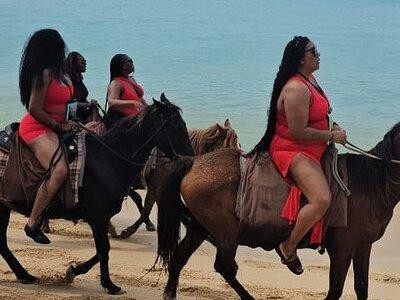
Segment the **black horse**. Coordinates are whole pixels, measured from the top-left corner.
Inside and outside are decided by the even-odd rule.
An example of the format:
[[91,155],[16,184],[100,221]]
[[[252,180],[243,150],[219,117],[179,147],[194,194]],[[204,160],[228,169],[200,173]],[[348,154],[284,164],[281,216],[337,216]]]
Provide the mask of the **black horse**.
[[[86,147],[88,154],[85,165],[85,171],[83,185],[79,192],[79,202],[73,212],[73,216],[60,216],[65,219],[82,219],[88,222],[92,230],[96,248],[96,254],[86,262],[68,268],[66,276],[68,281],[72,282],[75,276],[88,272],[96,263],[100,262],[101,275],[100,280],[101,284],[109,294],[121,294],[121,288],[115,285],[110,278],[108,265],[110,245],[107,233],[107,229],[110,218],[120,211],[123,200],[129,186],[148,158],[153,147],[158,147],[171,159],[180,155],[192,155],[193,153],[189,140],[186,124],[181,117],[179,108],[168,101],[159,102],[154,100],[154,104],[149,106],[135,118],[125,118],[102,136],[86,135]],[[25,283],[33,283],[37,280],[19,262],[8,247],[6,234],[10,213],[10,208],[0,204],[0,253],[13,271],[20,282]]]

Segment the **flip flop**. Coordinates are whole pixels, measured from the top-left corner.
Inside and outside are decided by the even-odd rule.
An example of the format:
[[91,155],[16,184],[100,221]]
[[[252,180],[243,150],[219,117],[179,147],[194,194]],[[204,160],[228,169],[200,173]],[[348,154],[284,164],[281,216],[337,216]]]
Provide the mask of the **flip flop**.
[[289,258],[285,258],[285,257],[280,248],[280,243],[275,249],[275,250],[281,259],[281,262],[288,267],[289,270],[293,273],[297,275],[301,275],[304,271],[301,262],[298,257],[295,251]]

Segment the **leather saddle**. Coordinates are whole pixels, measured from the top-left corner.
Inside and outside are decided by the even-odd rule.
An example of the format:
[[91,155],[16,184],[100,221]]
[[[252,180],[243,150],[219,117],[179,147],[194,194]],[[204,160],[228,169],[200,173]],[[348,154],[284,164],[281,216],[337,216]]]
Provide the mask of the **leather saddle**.
[[[76,141],[75,136],[78,131],[76,130],[72,130],[67,132],[60,136],[60,140],[63,144],[65,148],[68,158],[68,162],[71,163],[76,157],[78,153],[78,149]],[[0,150],[5,151],[3,152],[9,153],[10,151],[14,134],[19,130],[19,122],[13,122],[5,127],[4,130],[0,131]]]

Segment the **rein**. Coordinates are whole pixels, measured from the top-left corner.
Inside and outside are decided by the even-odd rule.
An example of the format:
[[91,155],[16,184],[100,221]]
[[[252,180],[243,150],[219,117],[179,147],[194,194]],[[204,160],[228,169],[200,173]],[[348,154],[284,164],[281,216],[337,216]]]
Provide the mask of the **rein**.
[[364,150],[347,141],[342,145],[347,149],[362,155],[373,159],[390,162],[396,164],[400,164],[400,160],[396,160],[392,159],[390,160],[386,160],[382,158],[367,152],[367,151]]
[[[164,120],[160,127],[156,130],[154,132],[135,152],[130,158],[124,156],[117,152],[104,142],[98,138],[97,134],[91,130],[87,128],[82,124],[78,122],[76,124],[79,128],[86,132],[95,140],[103,146],[113,154],[125,162],[131,165],[138,166],[154,166],[163,165],[171,162],[170,160],[169,162],[155,163],[150,165],[146,163],[138,163],[133,160],[143,148],[147,146],[150,142],[165,126],[170,120],[177,116],[176,113],[166,120]],[[174,155],[173,161],[174,160],[181,157],[181,155],[178,155],[175,150],[171,141],[169,134],[167,134],[167,139],[170,146]]]

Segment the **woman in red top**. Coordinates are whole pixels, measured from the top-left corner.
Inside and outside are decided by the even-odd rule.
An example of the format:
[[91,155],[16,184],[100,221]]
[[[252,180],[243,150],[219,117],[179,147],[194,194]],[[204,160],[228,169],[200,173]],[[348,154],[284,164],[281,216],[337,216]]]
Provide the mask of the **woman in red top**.
[[[36,32],[32,35],[25,47],[21,61],[19,82],[21,101],[28,111],[21,120],[19,130],[21,137],[32,151],[44,169],[50,168],[50,162],[59,145],[59,139],[56,133],[71,130],[72,124],[65,122],[66,102],[71,99],[73,94],[73,85],[64,71],[65,51],[66,46],[58,31],[51,29],[44,29]],[[63,155],[60,160],[52,168],[50,178],[39,187],[32,210],[25,229],[27,235],[39,243],[47,244],[51,241],[40,231],[38,219],[67,177],[67,161]]]
[[110,83],[108,87],[107,100],[110,110],[118,111],[124,116],[132,117],[137,115],[146,105],[144,98],[144,92],[142,88],[130,74],[134,72],[134,67],[132,59],[127,54],[117,54],[112,59],[110,63]]
[[[296,36],[286,46],[280,67],[274,82],[270,106],[267,129],[264,136],[254,151],[268,149],[271,156],[282,176],[291,178],[295,182],[291,190],[283,210],[282,216],[295,223],[289,237],[276,248],[281,260],[294,273],[298,275],[304,271],[296,253],[297,244],[314,225],[311,243],[320,243],[322,225],[320,221],[330,204],[331,196],[328,184],[320,163],[328,142],[344,143],[346,139],[346,132],[337,125],[330,129],[328,115],[330,108],[328,98],[320,87],[313,73],[319,69],[320,56],[313,42],[306,37]],[[309,202],[299,210],[300,196],[302,192]]]

